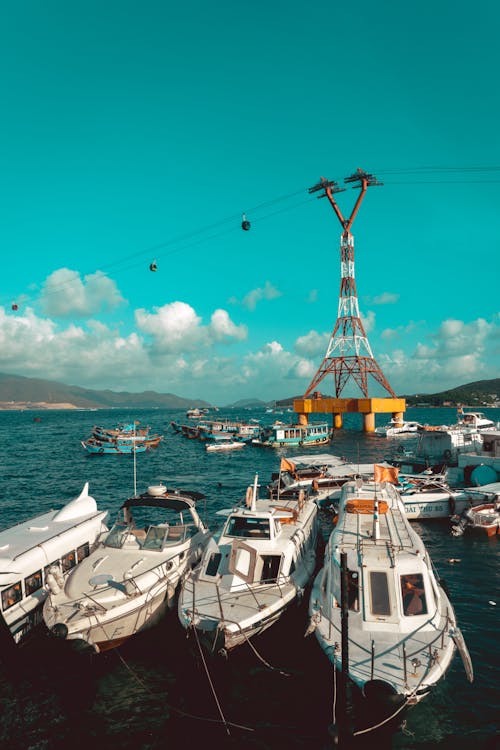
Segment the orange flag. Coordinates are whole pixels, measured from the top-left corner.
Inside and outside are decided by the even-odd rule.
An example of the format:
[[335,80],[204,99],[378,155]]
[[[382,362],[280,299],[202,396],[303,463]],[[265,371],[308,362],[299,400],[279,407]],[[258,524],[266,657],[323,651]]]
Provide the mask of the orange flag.
[[374,482],[389,482],[394,484],[398,483],[399,468],[395,467],[387,467],[375,464],[374,467]]
[[280,471],[288,471],[292,473],[294,473],[296,469],[296,465],[293,462],[286,458],[282,457],[281,459],[280,466]]

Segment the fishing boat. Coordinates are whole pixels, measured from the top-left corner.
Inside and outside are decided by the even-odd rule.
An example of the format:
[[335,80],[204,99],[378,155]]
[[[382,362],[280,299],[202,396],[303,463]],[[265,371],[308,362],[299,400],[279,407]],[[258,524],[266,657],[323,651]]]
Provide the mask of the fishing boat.
[[226,654],[276,623],[291,605],[299,602],[314,572],[319,529],[318,508],[303,489],[298,492],[284,493],[275,501],[259,498],[257,476],[252,486],[248,487],[244,503],[218,513],[227,517],[220,534],[209,542],[200,565],[187,576],[180,592],[178,610],[180,622],[189,633],[194,629],[197,640],[208,654]]
[[93,426],[91,436],[101,440],[112,440],[118,438],[140,439],[148,437],[150,433],[150,427],[148,426],[139,428],[139,422],[135,422],[131,423],[120,423],[113,428],[108,428],[96,425]]
[[229,436],[220,436],[222,437],[215,438],[211,441],[205,443],[205,449],[209,452],[223,452],[239,450],[245,447],[245,442],[236,440]]
[[413,435],[418,432],[422,427],[419,422],[392,419],[388,424],[376,427],[375,434],[384,437],[403,437],[409,435]]
[[350,462],[344,457],[327,454],[317,454],[313,455],[297,455],[292,458],[282,457],[280,461],[279,473],[273,473],[271,481],[267,486],[268,496],[274,500],[281,492],[302,489],[307,489],[319,507],[324,507],[340,497],[340,492],[344,483],[359,476],[369,476],[373,474],[373,463],[367,464],[357,464]]
[[43,616],[48,629],[55,636],[65,640],[82,649],[89,647],[99,653],[119,646],[135,634],[155,624],[167,610],[174,607],[180,581],[198,563],[210,537],[209,531],[197,513],[195,503],[204,497],[199,493],[167,488],[162,482],[148,487],[145,493],[131,497],[123,503],[118,520],[92,553],[74,570],[63,583],[52,586],[44,605]]
[[259,437],[252,440],[253,444],[264,447],[269,447],[273,448],[294,446],[307,447],[322,445],[329,443],[332,437],[332,431],[327,423],[290,424],[285,424],[276,421],[273,425],[263,428]]
[[82,446],[88,453],[98,455],[111,454],[118,455],[116,454],[128,455],[136,453],[142,453],[149,449],[145,441],[140,442],[123,440],[111,441],[103,441],[92,437],[80,442]]
[[381,480],[380,472],[374,470],[374,480],[357,479],[343,485],[336,525],[328,540],[322,569],[315,578],[309,604],[310,623],[307,633],[314,633],[325,654],[336,670],[349,677],[349,684],[362,700],[366,711],[360,713],[358,720],[376,715],[373,722],[379,725],[401,719],[404,711],[427,696],[448,671],[458,647],[469,679],[473,680],[472,664],[451,603],[435,573],[424,543],[409,523],[400,497],[393,484]]
[[43,622],[42,609],[48,594],[48,586],[56,580],[65,581],[70,571],[87,557],[102,534],[108,531],[106,524],[108,511],[98,511],[95,499],[88,494],[89,486],[87,481],[80,495],[66,504],[61,509],[48,511],[0,532],[0,595],[2,615],[16,643],[23,645]]

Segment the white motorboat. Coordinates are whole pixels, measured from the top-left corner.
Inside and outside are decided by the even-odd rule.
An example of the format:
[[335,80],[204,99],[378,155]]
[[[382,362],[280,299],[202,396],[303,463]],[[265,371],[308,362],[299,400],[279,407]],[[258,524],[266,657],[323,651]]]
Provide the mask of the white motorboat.
[[46,625],[52,634],[82,647],[89,646],[99,653],[118,646],[136,633],[156,623],[168,608],[174,608],[179,582],[199,562],[210,537],[209,532],[196,511],[195,503],[204,497],[199,493],[169,489],[163,484],[149,486],[147,493],[127,499],[121,508],[123,514],[95,550],[64,581],[53,586],[44,606],[43,614]]
[[421,429],[420,423],[413,421],[397,421],[393,419],[386,425],[378,426],[375,430],[375,434],[385,437],[403,437],[409,435],[413,435]]
[[34,633],[37,626],[43,623],[42,608],[48,593],[48,588],[55,579],[65,581],[71,570],[88,556],[102,533],[107,532],[106,520],[109,511],[98,511],[95,499],[88,494],[89,485],[86,481],[81,494],[58,510],[51,510],[0,532],[0,594],[2,615],[16,643],[22,644]]
[[480,533],[485,536],[495,536],[500,534],[500,482],[496,482],[491,484],[481,486],[470,492],[478,498],[477,503],[472,503],[460,513],[453,518],[452,533],[455,536],[460,536],[466,531],[475,531]]
[[292,604],[299,602],[314,573],[319,527],[318,508],[305,490],[283,494],[274,500],[258,498],[257,476],[252,487],[247,488],[246,503],[218,513],[228,517],[217,539],[213,538],[206,549],[202,562],[184,581],[179,598],[178,612],[180,621],[187,631],[195,629],[197,639],[206,652],[223,655],[274,625]]
[[223,452],[241,449],[245,447],[245,442],[240,441],[236,440],[232,437],[225,437],[221,436],[216,438],[209,442],[206,442],[205,445],[206,451],[211,452]]
[[473,679],[472,665],[450,601],[436,576],[423,542],[410,525],[397,490],[391,483],[358,479],[347,483],[343,486],[337,522],[327,544],[323,567],[315,579],[310,599],[309,611],[311,620],[308,632],[314,632],[321,647],[334,667],[346,674],[366,701],[367,715],[371,715],[370,706],[378,705],[378,722],[390,721],[428,694],[445,674],[458,647],[463,658],[469,680]]

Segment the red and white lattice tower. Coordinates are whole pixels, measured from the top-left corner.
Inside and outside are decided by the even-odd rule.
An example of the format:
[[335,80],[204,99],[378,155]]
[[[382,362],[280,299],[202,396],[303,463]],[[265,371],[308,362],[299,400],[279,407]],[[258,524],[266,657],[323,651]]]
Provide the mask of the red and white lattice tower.
[[308,190],[311,193],[323,191],[321,198],[327,196],[343,228],[340,244],[341,264],[341,282],[337,321],[331,336],[324,359],[305,393],[304,398],[315,392],[320,382],[329,374],[333,374],[335,386],[335,397],[339,398],[350,377],[354,379],[366,398],[368,397],[368,375],[372,376],[392,397],[396,396],[373,356],[360,316],[355,280],[354,247],[354,238],[350,231],[355,217],[369,185],[381,185],[374,176],[359,169],[355,174],[344,179],[345,183],[357,183],[361,189],[349,218],[344,218],[334,198],[334,193],[346,190],[334,182],[321,178],[320,182]]

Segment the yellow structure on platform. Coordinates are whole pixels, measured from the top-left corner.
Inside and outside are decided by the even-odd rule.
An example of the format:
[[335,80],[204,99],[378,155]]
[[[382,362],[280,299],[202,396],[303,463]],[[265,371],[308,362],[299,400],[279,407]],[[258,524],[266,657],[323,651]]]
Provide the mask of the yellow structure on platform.
[[308,414],[332,414],[333,428],[340,429],[343,425],[343,415],[347,413],[358,413],[363,415],[363,431],[370,433],[375,431],[375,413],[391,413],[393,420],[402,422],[404,413],[406,409],[406,402],[404,398],[349,398],[317,397],[315,398],[304,398],[294,400],[294,409],[298,416],[299,423],[308,424]]

